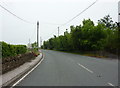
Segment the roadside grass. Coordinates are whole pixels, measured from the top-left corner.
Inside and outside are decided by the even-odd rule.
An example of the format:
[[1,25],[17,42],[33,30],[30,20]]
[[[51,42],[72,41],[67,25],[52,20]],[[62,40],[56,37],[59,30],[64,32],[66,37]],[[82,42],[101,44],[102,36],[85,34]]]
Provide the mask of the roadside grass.
[[[87,53],[83,52],[79,52],[75,51],[77,52],[73,51],[64,51],[54,50],[52,51],[57,51],[62,52],[74,54],[85,56],[93,57],[100,58],[106,58],[107,60],[107,57],[105,56],[101,56],[97,54]],[[51,49],[46,49],[49,50]]]
[[95,57],[100,58],[106,58],[108,57],[97,55],[99,54],[82,54],[85,56]]

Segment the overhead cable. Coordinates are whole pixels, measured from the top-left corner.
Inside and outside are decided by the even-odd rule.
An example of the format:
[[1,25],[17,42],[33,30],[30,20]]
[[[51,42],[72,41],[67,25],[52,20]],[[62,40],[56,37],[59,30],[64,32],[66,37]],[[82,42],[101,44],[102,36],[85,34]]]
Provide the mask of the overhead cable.
[[33,24],[35,24],[28,21],[23,19],[10,11],[1,5],[0,6],[2,8],[11,14],[15,17],[27,23]]
[[97,0],[94,2],[86,8],[81,12],[71,19],[65,23],[60,26],[63,26],[69,23],[70,22],[83,13],[88,9],[95,4],[98,0]]

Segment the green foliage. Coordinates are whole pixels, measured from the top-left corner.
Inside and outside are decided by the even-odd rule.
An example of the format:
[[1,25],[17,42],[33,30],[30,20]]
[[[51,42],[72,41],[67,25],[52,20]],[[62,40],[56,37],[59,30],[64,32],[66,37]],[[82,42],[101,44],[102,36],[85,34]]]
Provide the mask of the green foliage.
[[74,27],[75,26],[70,26],[70,30],[71,30],[69,34],[66,28],[66,32],[63,33],[65,34],[58,37],[54,36],[54,37],[49,39],[48,41],[44,41],[44,43],[42,47],[46,49],[50,49],[66,51],[99,51],[104,50],[109,51],[113,51],[115,52],[118,48],[119,46],[120,48],[120,37],[118,37],[119,33],[118,28],[117,30],[117,25],[116,27],[114,22],[113,24],[112,18],[108,15],[103,18],[104,19],[99,20],[97,25],[95,26],[93,21],[89,20],[91,19],[85,20],[83,20],[83,24],[81,27],[81,25]]
[[4,42],[0,42],[0,43],[2,46],[2,57],[4,58],[5,57],[14,56],[18,54],[21,54],[26,53],[27,49],[26,45],[14,45],[8,44]]
[[118,26],[117,25],[116,23],[113,23],[113,21],[111,17],[109,16],[111,15],[106,15],[105,17],[99,20],[98,19],[98,23],[103,24],[108,28],[113,29]]
[[37,42],[33,42],[35,43],[32,43],[32,48],[36,48],[37,46]]
[[32,46],[33,47],[29,50],[35,53],[38,52],[38,47],[37,42],[35,42],[31,44]]

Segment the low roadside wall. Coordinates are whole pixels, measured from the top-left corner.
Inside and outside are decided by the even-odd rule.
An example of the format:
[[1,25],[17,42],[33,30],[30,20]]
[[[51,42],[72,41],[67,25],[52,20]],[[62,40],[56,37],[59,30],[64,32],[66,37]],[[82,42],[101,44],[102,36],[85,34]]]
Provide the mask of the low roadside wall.
[[27,54],[22,54],[12,57],[3,58],[2,61],[2,74],[6,73],[7,72],[16,68],[17,67],[18,67],[26,62],[33,60],[31,59],[35,59],[35,57],[36,57],[34,53],[25,53]]

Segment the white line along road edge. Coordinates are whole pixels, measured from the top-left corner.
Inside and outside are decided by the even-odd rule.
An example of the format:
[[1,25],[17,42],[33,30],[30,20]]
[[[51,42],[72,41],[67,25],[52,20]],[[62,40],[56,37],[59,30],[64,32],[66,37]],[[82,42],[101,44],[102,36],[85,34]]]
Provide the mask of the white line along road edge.
[[92,73],[94,72],[82,65],[83,64],[78,63],[79,67],[80,66],[91,73]]
[[33,70],[39,66],[44,59],[44,54],[43,57],[40,62],[27,73],[20,79],[11,86],[10,88],[12,88],[22,81],[26,76],[30,74]]

